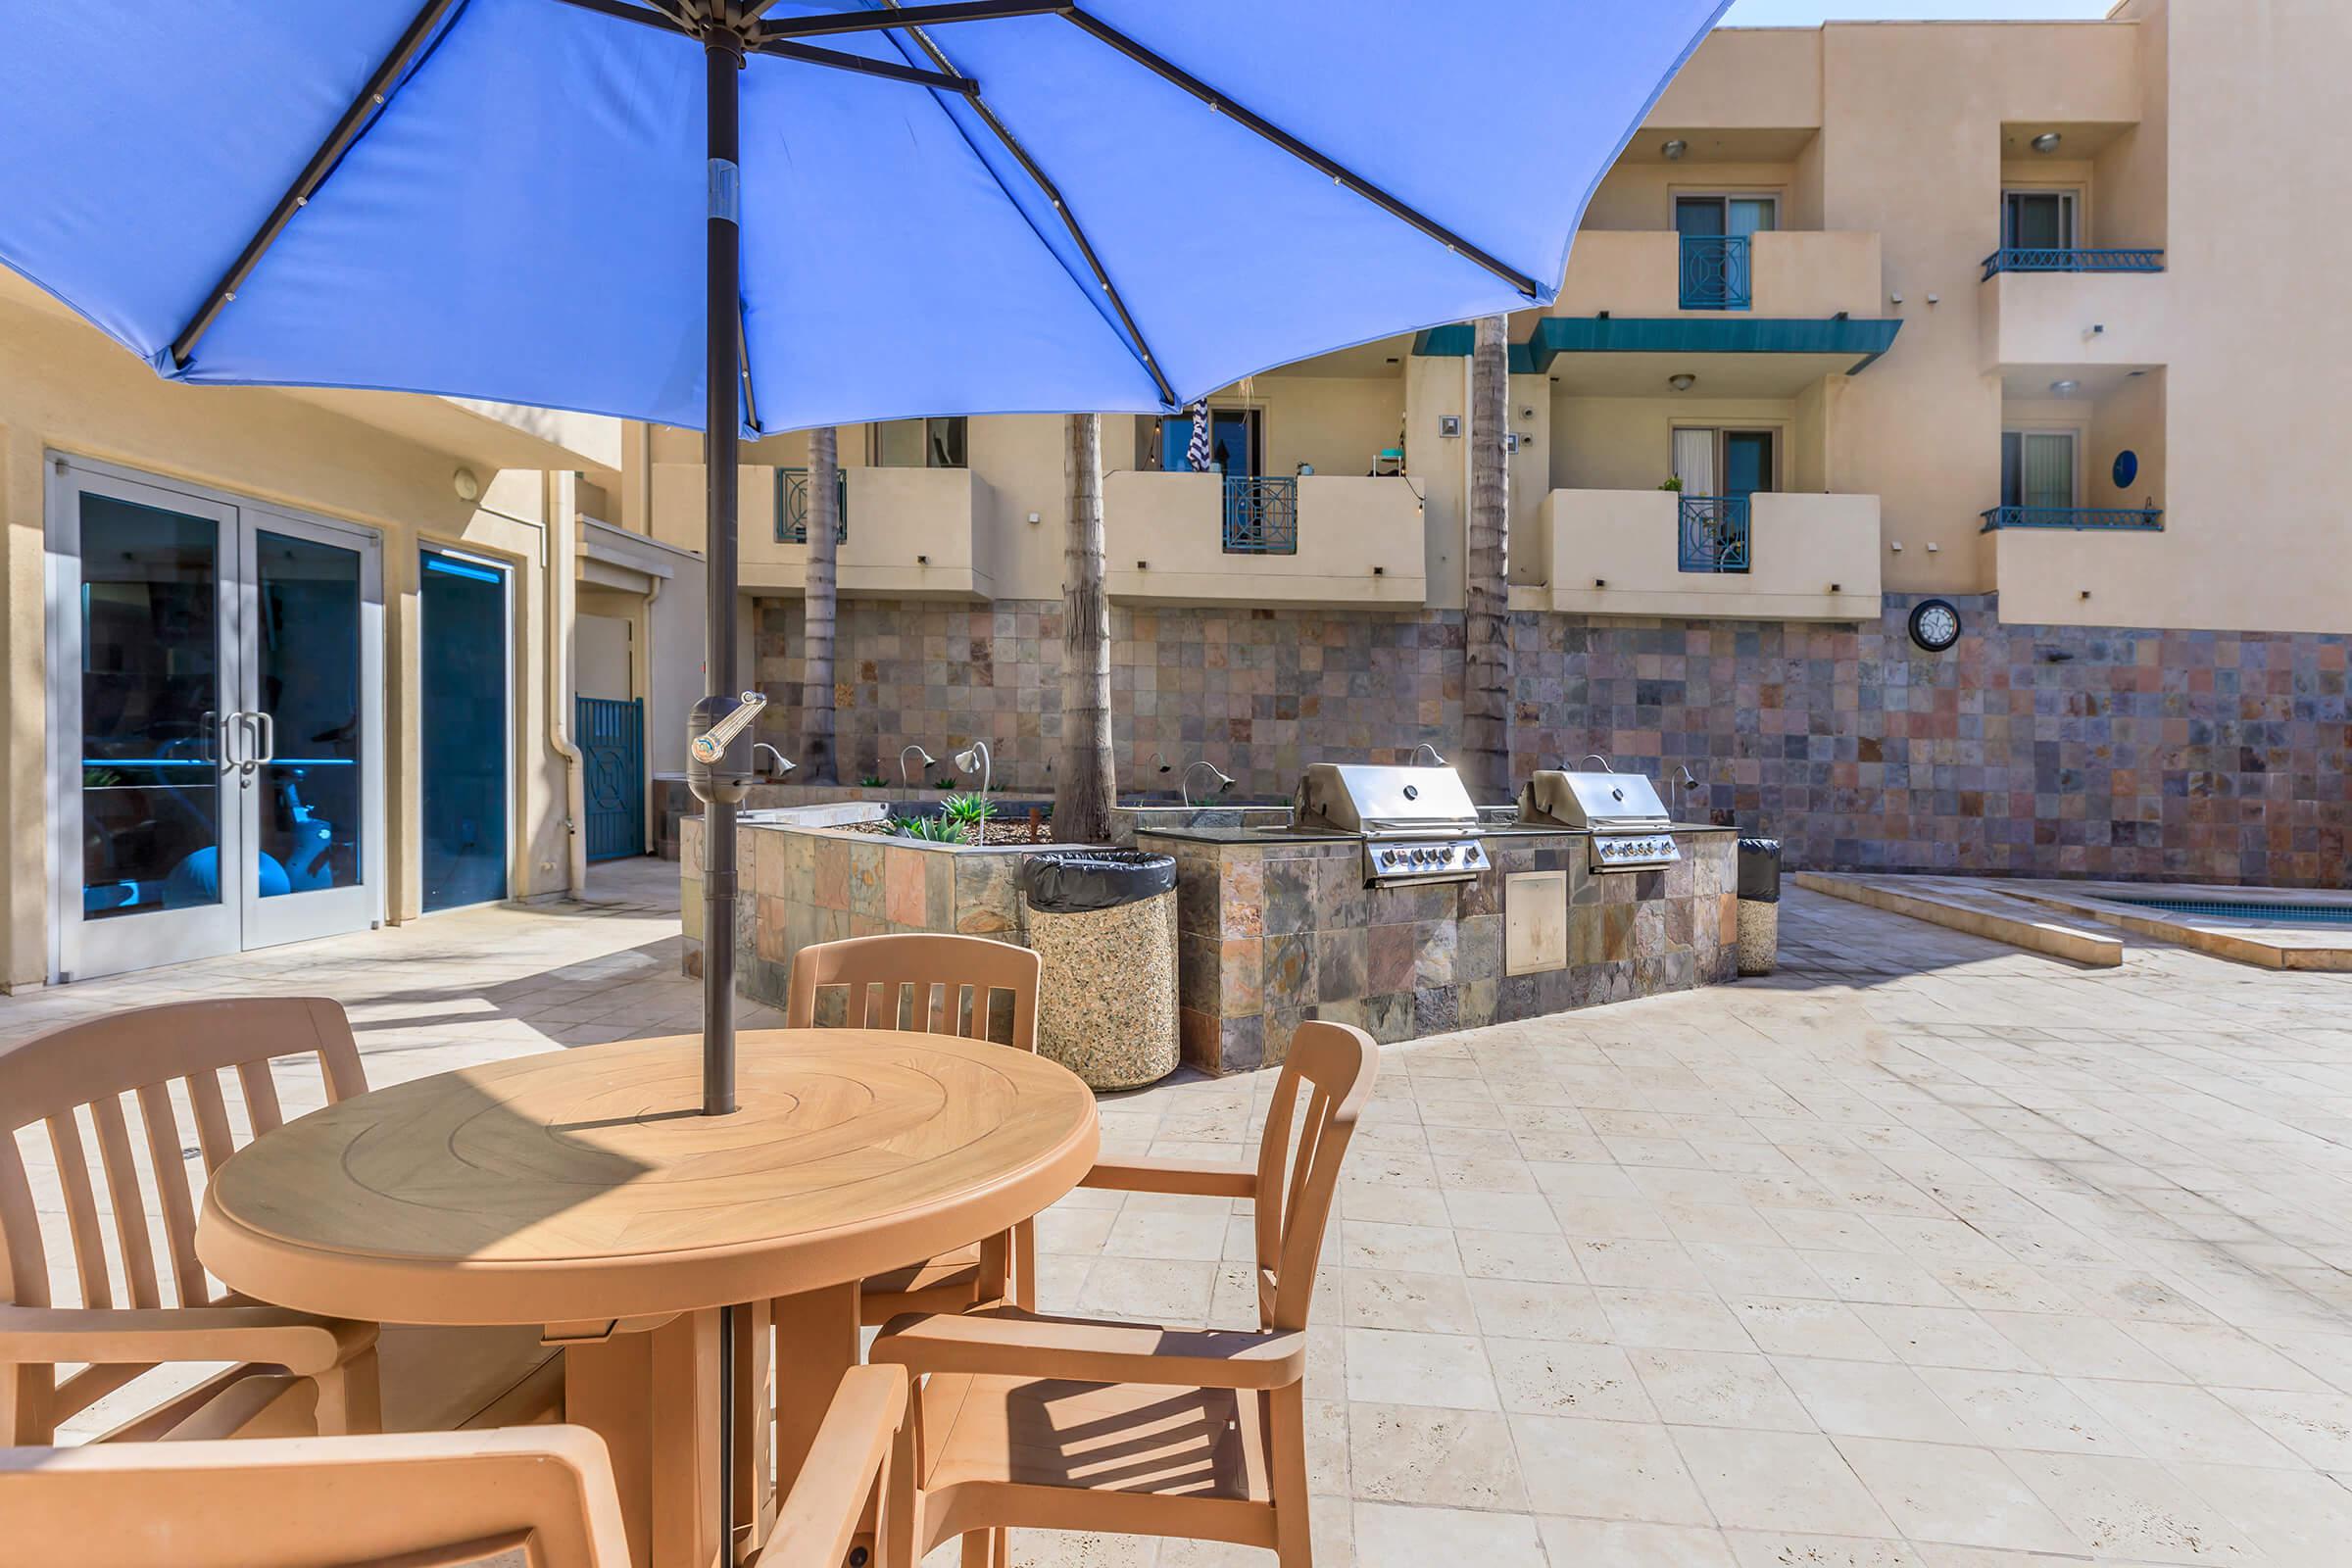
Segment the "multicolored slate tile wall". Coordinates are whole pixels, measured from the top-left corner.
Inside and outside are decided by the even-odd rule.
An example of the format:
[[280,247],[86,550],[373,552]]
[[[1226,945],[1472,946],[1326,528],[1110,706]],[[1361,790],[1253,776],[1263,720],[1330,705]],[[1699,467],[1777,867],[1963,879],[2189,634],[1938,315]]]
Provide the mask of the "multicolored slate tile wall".
[[[1185,1061],[1217,1074],[1279,1064],[1302,1020],[1333,1019],[1362,1027],[1385,1043],[1729,981],[1737,970],[1735,840],[1724,832],[1681,835],[1685,858],[1659,871],[1598,875],[1589,872],[1585,840],[1564,835],[1494,837],[1487,841],[1494,868],[1468,882],[1365,888],[1362,847],[1353,841],[1216,845],[1138,833],[1138,847],[1171,853],[1177,860],[1179,1020]],[[1518,873],[1566,872],[1567,962],[1532,972],[1508,974],[1505,909]],[[1554,879],[1530,897],[1562,898],[1561,883]]]
[[[2296,634],[2002,625],[1992,596],[1958,599],[1967,631],[1950,653],[1925,655],[1906,636],[1912,597],[1888,595],[1875,623],[1629,620],[1528,613],[1516,617],[1521,769],[1598,753],[1653,775],[1691,813],[1783,839],[1791,865],[2332,887],[2352,886],[2352,713],[2346,683],[2352,637]],[[1446,750],[1459,736],[1462,620],[1459,613],[1113,607],[1114,717],[1123,788],[1172,788],[1184,763],[1204,756],[1241,780],[1233,795],[1285,798],[1310,760],[1401,760],[1422,740]],[[844,770],[896,776],[899,748],[917,741],[939,756],[976,734],[992,742],[997,777],[1030,793],[1046,790],[1058,742],[1059,604],[844,602],[838,699]],[[776,699],[763,728],[789,752],[797,731],[798,602],[768,601],[759,620],[759,677]],[[1686,765],[1699,784],[1686,795],[1669,784]]]

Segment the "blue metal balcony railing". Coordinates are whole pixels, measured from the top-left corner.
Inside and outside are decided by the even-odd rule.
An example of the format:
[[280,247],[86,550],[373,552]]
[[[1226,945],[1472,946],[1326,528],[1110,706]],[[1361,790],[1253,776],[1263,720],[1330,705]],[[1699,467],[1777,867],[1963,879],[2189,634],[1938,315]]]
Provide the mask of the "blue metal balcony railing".
[[1684,496],[1680,496],[1678,566],[1683,572],[1744,573],[1750,569],[1749,498],[1743,497]]
[[1984,531],[2010,528],[2034,528],[2097,529],[2131,531],[2162,531],[2162,509],[2067,508],[2008,506],[1989,509],[1981,514]]
[[2163,249],[2100,249],[2016,247],[2000,249],[1984,259],[1983,277],[1987,279],[2000,272],[2119,272],[2151,273],[2164,271]]
[[1223,552],[1229,554],[1271,555],[1296,555],[1298,550],[1298,478],[1289,476],[1232,475],[1223,475]]
[[1680,235],[1680,309],[1689,310],[1747,311],[1751,308],[1750,239],[1746,236],[1707,236]]
[[[776,538],[779,543],[807,544],[808,504],[808,471],[805,467],[778,467],[777,472]],[[836,543],[847,542],[847,522],[846,470],[836,468],[837,514]]]

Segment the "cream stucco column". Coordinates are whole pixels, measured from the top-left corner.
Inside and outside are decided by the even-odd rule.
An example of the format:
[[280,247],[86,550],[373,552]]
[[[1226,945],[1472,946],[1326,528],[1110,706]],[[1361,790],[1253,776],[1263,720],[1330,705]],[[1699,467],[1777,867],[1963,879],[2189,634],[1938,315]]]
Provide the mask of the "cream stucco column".
[[47,794],[44,544],[45,470],[37,434],[21,426],[0,425],[0,523],[6,527],[5,598],[0,600],[0,656],[5,658],[10,683],[5,726],[0,728],[0,779],[4,779],[5,803],[0,808],[10,875],[0,881],[5,890],[5,964],[0,989],[41,985],[47,975]]

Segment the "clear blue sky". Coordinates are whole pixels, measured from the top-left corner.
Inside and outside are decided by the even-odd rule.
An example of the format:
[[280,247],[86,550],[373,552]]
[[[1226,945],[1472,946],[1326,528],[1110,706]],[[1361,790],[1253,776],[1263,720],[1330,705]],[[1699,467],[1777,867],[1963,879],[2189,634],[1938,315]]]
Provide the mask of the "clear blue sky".
[[1737,0],[1724,19],[1725,25],[1810,25],[1826,21],[1882,20],[2066,20],[2102,18],[2111,8],[2113,0]]

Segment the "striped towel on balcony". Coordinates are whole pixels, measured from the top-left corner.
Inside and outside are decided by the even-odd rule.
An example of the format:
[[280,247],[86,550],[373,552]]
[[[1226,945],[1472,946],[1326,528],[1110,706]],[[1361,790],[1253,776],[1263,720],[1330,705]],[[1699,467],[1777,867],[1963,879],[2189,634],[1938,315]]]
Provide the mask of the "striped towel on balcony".
[[1187,451],[1188,466],[1194,471],[1209,471],[1212,460],[1212,453],[1208,411],[1204,402],[1194,406],[1192,413],[1192,430]]

